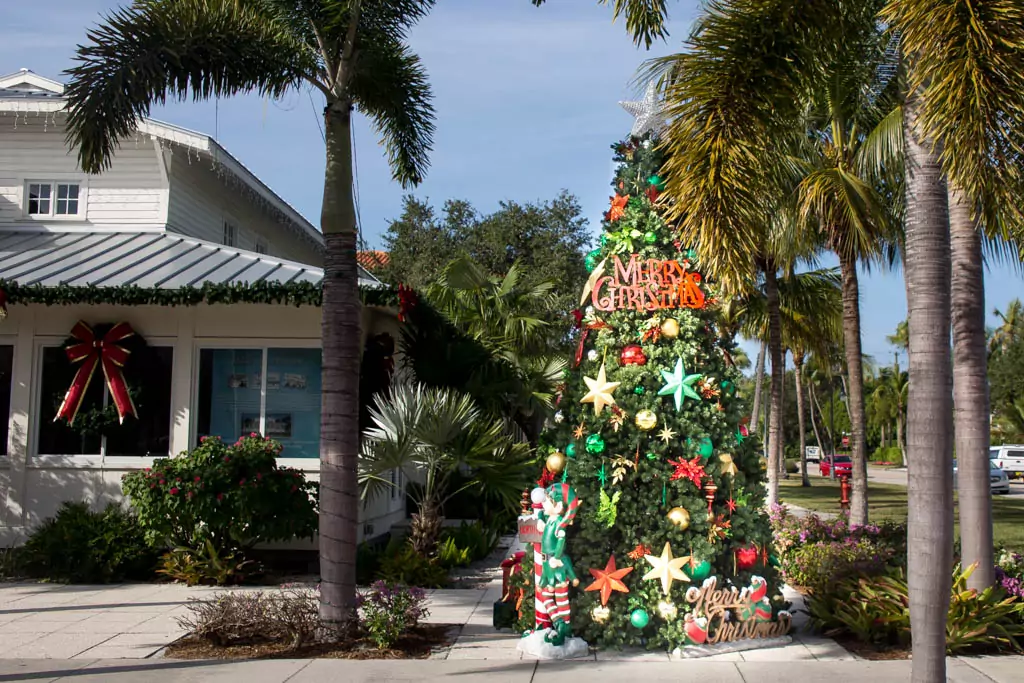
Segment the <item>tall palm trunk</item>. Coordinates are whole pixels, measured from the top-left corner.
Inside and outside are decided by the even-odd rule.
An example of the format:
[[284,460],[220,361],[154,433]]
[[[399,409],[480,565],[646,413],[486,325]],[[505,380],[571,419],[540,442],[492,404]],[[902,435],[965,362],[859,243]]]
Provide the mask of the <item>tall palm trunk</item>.
[[320,595],[320,617],[329,625],[340,625],[354,614],[358,517],[359,383],[361,306],[358,290],[356,253],[357,229],[352,187],[351,107],[346,101],[329,103],[325,113],[326,167],[321,221],[326,247],[324,266],[322,316],[322,377],[319,547],[321,572]]
[[897,444],[900,449],[903,461],[903,465],[907,466],[909,461],[904,434],[904,413],[906,408],[900,401],[897,407],[896,430],[896,436]]
[[971,218],[971,210],[958,191],[951,187],[948,193],[951,258],[951,307],[953,338],[953,377],[955,436],[955,451],[957,459],[960,526],[963,565],[977,564],[977,568],[968,580],[968,587],[981,590],[995,583],[989,455],[990,436],[984,296],[984,280],[981,237]]
[[946,680],[945,625],[950,600],[953,535],[951,400],[952,385],[950,345],[950,278],[951,270],[947,198],[937,154],[931,143],[918,135],[918,93],[911,93],[905,106],[906,224],[905,275],[908,308],[910,377],[907,435],[909,456],[908,487],[908,578],[913,657],[912,680],[916,683],[932,683]]
[[762,400],[762,388],[765,368],[766,348],[766,343],[763,339],[760,344],[755,371],[755,385],[750,425],[750,429],[756,433]]
[[[815,418],[815,405],[817,401],[813,380],[808,383],[808,391],[810,395],[810,400],[808,401],[809,415],[810,420],[815,439],[815,443],[819,450],[819,458],[822,452],[822,446],[823,442],[819,430],[818,424]],[[819,419],[821,418],[819,413]],[[820,414],[820,406],[819,411]]]
[[816,404],[819,417],[822,422],[822,427],[825,431],[828,437],[828,442],[830,454],[835,451],[834,435],[831,426],[826,423],[825,416],[816,391],[814,390],[812,385],[811,389],[813,402]]
[[806,444],[804,409],[804,401],[802,381],[802,376],[803,354],[794,353],[794,373],[796,393],[797,410],[799,437],[799,446],[801,474],[801,485],[808,488],[810,484],[807,469]]
[[781,316],[778,285],[774,265],[768,265],[765,269],[765,287],[769,320],[769,331],[768,350],[770,355],[771,369],[770,403],[769,410],[769,437],[767,470],[768,476],[768,494],[767,503],[770,507],[779,501],[779,485],[778,464],[780,451],[777,445],[781,443],[781,427],[782,387],[784,380],[784,374],[781,329]]
[[[788,475],[785,462],[785,439],[784,428],[780,419],[779,439],[773,441],[774,446],[777,450],[776,458],[780,479],[788,479]],[[780,399],[780,414],[785,416],[785,402],[786,394],[784,377],[785,379],[787,349],[783,348],[782,353],[783,364],[782,371],[783,382],[780,387],[779,395]]]
[[851,422],[851,451],[853,488],[850,510],[850,523],[860,525],[868,524],[868,494],[865,405],[859,303],[859,287],[856,260],[852,255],[840,251],[840,265],[842,281],[843,316],[843,333],[848,376],[848,388],[847,401]]

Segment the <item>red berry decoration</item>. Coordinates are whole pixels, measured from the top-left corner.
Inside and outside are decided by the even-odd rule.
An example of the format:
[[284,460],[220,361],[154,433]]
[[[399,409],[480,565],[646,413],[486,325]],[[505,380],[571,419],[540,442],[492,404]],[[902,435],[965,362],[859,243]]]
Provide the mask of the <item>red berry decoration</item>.
[[620,364],[624,366],[631,365],[646,365],[647,359],[640,345],[631,344],[624,347],[620,353]]
[[758,556],[758,550],[756,546],[752,546],[736,549],[736,555],[737,569],[742,570],[750,569],[756,564]]

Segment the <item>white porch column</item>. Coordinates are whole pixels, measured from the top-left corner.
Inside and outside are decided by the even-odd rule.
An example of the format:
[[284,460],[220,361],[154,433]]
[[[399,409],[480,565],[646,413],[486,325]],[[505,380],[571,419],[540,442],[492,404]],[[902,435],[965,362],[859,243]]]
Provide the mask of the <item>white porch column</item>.
[[29,455],[32,449],[31,423],[35,360],[34,355],[34,338],[36,306],[18,306],[12,312],[11,318],[17,317],[17,339],[15,343],[11,381],[11,395],[8,443],[9,481],[3,520],[9,534],[15,537],[23,534],[27,504],[27,469]]
[[170,454],[174,457],[192,446],[192,426],[193,420],[192,401],[194,394],[193,386],[195,357],[194,343],[195,321],[195,307],[181,307],[177,309],[178,319],[178,331],[174,347],[172,388],[171,397],[172,422],[170,440]]

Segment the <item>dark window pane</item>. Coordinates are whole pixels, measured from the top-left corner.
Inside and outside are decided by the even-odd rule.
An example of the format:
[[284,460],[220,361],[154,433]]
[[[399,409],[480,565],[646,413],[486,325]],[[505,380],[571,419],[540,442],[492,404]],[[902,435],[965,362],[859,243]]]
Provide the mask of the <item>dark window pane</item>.
[[13,346],[0,346],[0,455],[7,455],[9,430],[11,382],[13,359]]
[[[42,455],[59,455],[100,454],[100,435],[96,433],[84,434],[68,426],[64,421],[54,422],[55,416],[80,365],[70,363],[62,347],[47,347],[42,349],[42,375],[40,387],[40,403],[38,427],[39,439],[38,453]],[[97,370],[83,399],[82,409],[103,405],[104,383],[101,372]]]
[[133,396],[138,418],[126,417],[123,423],[106,430],[106,456],[141,456],[164,457],[170,454],[171,400],[173,365],[173,347],[147,347],[134,350],[125,370],[125,377]]
[[262,349],[203,349],[200,353],[198,433],[199,437],[211,435],[220,436],[226,443],[233,443],[242,433],[260,432]]

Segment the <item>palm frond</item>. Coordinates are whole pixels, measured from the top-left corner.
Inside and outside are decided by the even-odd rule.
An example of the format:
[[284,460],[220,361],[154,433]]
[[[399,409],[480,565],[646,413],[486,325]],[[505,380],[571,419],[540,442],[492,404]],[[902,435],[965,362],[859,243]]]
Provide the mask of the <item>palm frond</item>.
[[432,148],[435,128],[432,95],[426,72],[418,56],[400,42],[393,40],[377,42],[364,41],[360,50],[356,64],[357,68],[350,86],[353,98],[360,110],[372,120],[381,137],[394,178],[405,187],[421,184],[429,164],[429,153]]
[[319,67],[317,52],[258,5],[230,0],[155,0],[116,10],[87,33],[88,43],[78,47],[66,92],[69,112],[67,138],[69,144],[77,149],[80,167],[93,174],[108,168],[120,140],[134,134],[140,119],[148,115],[152,103],[191,96],[198,100],[251,92],[276,99],[305,80],[316,84]]
[[[644,44],[648,49],[656,39],[663,39],[669,35],[665,25],[668,19],[667,5],[666,0],[598,0],[599,4],[605,5],[612,4],[613,10],[613,21],[625,16],[627,31],[632,37],[636,45]],[[547,0],[531,0],[536,7],[544,4]]]

